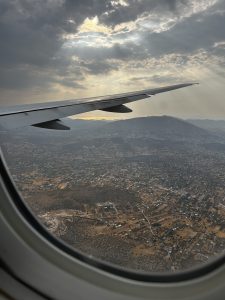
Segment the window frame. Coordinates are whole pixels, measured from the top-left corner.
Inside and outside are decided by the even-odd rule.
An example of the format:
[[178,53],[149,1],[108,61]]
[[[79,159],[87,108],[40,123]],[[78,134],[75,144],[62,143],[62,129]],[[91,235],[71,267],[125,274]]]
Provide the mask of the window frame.
[[[132,271],[118,267],[109,263],[104,262],[82,253],[76,250],[54,236],[39,222],[25,202],[24,202],[13,181],[6,164],[2,153],[0,150],[0,190],[1,208],[0,223],[3,234],[3,242],[0,246],[0,252],[1,258],[10,269],[22,280],[32,287],[45,294],[58,299],[72,299],[69,295],[73,295],[77,288],[82,296],[87,294],[98,297],[107,294],[108,299],[115,299],[115,292],[125,299],[131,296],[149,299],[149,295],[162,299],[182,299],[183,296],[190,295],[190,299],[198,295],[200,299],[207,299],[202,297],[215,290],[217,293],[222,291],[221,298],[225,293],[225,254],[209,260],[208,262],[189,270],[172,273],[148,273]],[[14,249],[17,249],[17,259],[13,256]],[[93,289],[93,294],[89,292]],[[57,289],[53,290],[55,285]]]

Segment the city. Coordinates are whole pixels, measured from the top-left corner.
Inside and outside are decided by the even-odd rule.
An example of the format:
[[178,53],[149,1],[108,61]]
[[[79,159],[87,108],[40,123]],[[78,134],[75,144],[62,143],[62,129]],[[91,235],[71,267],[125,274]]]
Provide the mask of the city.
[[[225,248],[225,138],[219,135],[178,119],[166,117],[135,119],[135,130],[121,130],[121,122],[128,128],[132,121],[119,121],[99,126],[99,130],[88,128],[72,131],[66,136],[62,133],[52,134],[49,138],[48,133],[41,135],[30,133],[13,135],[3,143],[8,164],[14,179],[24,198],[35,214],[51,233],[79,251],[89,256],[130,269],[149,272],[153,271],[160,272],[164,271],[173,272],[183,270],[201,264],[222,253]],[[166,121],[167,127],[164,131],[159,129]],[[150,122],[143,133],[143,123]]]

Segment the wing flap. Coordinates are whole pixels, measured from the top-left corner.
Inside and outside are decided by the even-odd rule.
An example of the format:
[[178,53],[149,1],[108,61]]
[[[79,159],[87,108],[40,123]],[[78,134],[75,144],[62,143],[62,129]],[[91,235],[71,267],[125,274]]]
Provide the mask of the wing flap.
[[122,104],[120,105],[119,105],[103,109],[100,110],[110,112],[121,113],[128,113],[132,112],[132,110],[126,106]]
[[70,127],[66,126],[61,120],[52,120],[54,121],[49,121],[42,123],[40,123],[32,125],[32,126],[42,128],[48,129],[61,130],[70,130]]

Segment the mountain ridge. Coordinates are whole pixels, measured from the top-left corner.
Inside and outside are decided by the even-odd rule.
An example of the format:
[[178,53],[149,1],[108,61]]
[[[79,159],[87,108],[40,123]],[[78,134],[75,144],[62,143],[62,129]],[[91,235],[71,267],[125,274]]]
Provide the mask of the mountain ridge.
[[168,116],[154,116],[152,117],[144,117],[118,121],[112,122],[105,125],[98,130],[98,134],[125,137],[133,137],[138,136],[156,138],[165,139],[169,139],[173,138],[178,139],[202,139],[213,138],[213,134],[209,132],[209,131],[194,125],[184,120]]
[[218,135],[214,132],[191,123],[189,121],[169,116],[151,116],[149,117],[142,117],[123,120],[111,121],[86,120],[78,119],[73,120],[71,119],[64,119],[65,124],[71,127],[71,131],[57,131],[30,127],[10,132],[10,134],[18,137],[27,137],[33,140],[46,140],[49,142],[53,140],[63,143],[67,140],[77,138],[81,139],[106,138],[118,137],[127,138],[134,138],[143,137],[148,139],[189,141],[206,142],[225,142],[225,137]]

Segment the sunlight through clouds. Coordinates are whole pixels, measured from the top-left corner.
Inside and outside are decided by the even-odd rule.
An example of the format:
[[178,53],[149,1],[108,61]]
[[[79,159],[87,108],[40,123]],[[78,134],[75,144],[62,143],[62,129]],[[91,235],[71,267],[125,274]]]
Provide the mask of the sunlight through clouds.
[[[4,8],[0,7],[1,19],[0,34],[1,38],[0,59],[1,68],[0,75],[1,103],[5,105],[16,102],[37,102],[94,96],[112,93],[117,93],[190,81],[200,81],[201,85],[189,90],[190,96],[194,100],[188,101],[190,108],[185,102],[185,112],[196,114],[196,105],[205,106],[202,110],[203,115],[220,115],[223,111],[220,104],[206,109],[205,104],[209,105],[216,85],[217,102],[223,102],[225,73],[224,75],[225,59],[224,34],[225,20],[224,16],[225,4],[223,0],[189,0],[185,1],[147,0],[138,1],[128,0],[98,2],[90,0],[76,1],[66,0],[42,2],[38,0],[27,5],[22,1],[13,2],[4,0]],[[145,104],[139,103],[135,104],[136,109],[129,117],[135,116],[136,112],[143,114],[152,114],[171,113],[182,114],[179,98],[185,92],[178,92],[177,96],[167,95],[170,106],[169,110],[162,109],[161,96],[157,98],[158,103]],[[95,112],[96,118],[101,113]],[[109,113],[109,118],[116,117]]]
[[87,32],[94,33],[103,33],[108,34],[112,33],[112,30],[106,26],[103,26],[105,25],[99,23],[99,21],[98,16],[96,16],[91,19],[87,18],[84,21],[78,28],[79,33]]

